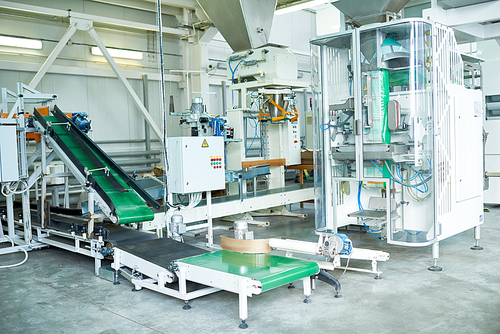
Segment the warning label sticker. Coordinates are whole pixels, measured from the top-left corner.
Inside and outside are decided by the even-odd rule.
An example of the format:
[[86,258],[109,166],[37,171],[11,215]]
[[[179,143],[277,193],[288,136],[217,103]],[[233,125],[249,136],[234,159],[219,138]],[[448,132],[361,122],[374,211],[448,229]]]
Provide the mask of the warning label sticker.
[[202,148],[208,148],[209,146],[207,141],[206,140],[205,138],[202,144]]

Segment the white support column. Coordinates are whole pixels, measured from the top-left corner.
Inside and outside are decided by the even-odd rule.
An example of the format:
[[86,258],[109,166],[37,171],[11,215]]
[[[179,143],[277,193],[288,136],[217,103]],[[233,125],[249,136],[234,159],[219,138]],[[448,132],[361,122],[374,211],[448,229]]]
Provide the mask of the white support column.
[[212,246],[213,248],[213,230],[212,209],[212,200],[211,191],[207,191],[206,193],[207,209],[207,218],[208,226],[207,237],[208,241],[206,245],[211,248]]
[[74,23],[71,23],[68,29],[64,35],[51,53],[30,83],[29,86],[35,89],[49,68],[53,63],[62,50],[69,40],[77,30]]
[[94,198],[94,194],[92,190],[89,190],[88,193],[88,211],[90,215],[90,217],[88,225],[88,231],[87,231],[89,238],[93,236],[92,235],[94,231],[94,209],[95,203]]
[[[69,209],[70,207],[69,188],[69,178],[67,177],[65,177],[64,192],[64,208],[65,208]],[[69,173],[69,169],[66,165],[65,168],[65,173]]]
[[162,139],[163,135],[159,128],[140,99],[127,80],[121,71],[118,66],[109,53],[105,46],[96,32],[92,26],[88,31],[87,31],[99,48],[107,61],[116,75],[123,84],[132,97],[135,103],[140,110],[142,112],[143,116],[159,138]]
[[178,274],[179,284],[179,292],[182,297],[185,297],[187,294],[186,274],[185,272],[187,270],[183,267],[181,267],[177,273]]
[[15,195],[10,196],[6,197],[7,211],[8,232],[8,235],[12,238],[16,237],[15,232],[14,214],[13,205],[13,196]]
[[434,265],[428,268],[428,270],[433,271],[442,271],[442,268],[437,265],[437,261],[439,257],[439,242],[436,242],[432,244],[432,255],[434,259]]
[[247,279],[240,279],[239,282],[239,316],[242,321],[245,321],[248,317],[248,303],[247,296],[248,298],[248,293],[247,289],[248,283]]
[[41,220],[40,225],[41,223],[42,228],[47,228],[47,226],[45,226],[46,214],[45,209],[47,198],[47,177],[46,179],[47,171],[46,146],[44,141],[40,141],[41,155],[41,170],[42,184],[41,189],[42,187],[41,200]]
[[312,293],[311,283],[311,279],[309,276],[302,279],[303,283],[303,288],[306,299],[309,298]]
[[480,234],[480,225],[477,226],[476,227],[475,225],[474,230],[475,246],[471,247],[472,250],[483,250],[483,247],[479,246]]

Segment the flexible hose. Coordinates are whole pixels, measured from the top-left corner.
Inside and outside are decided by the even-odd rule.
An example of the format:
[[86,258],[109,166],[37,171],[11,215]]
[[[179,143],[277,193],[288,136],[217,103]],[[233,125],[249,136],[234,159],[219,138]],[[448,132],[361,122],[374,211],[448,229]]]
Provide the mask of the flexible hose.
[[[20,248],[19,251],[21,251],[25,253],[25,257],[24,260],[16,264],[1,266],[0,265],[0,269],[3,269],[15,267],[19,266],[23,264],[27,261],[28,257],[28,254],[26,250],[22,248]],[[3,236],[9,239],[12,245],[12,247],[14,247],[14,243],[12,239],[9,236],[5,235]]]

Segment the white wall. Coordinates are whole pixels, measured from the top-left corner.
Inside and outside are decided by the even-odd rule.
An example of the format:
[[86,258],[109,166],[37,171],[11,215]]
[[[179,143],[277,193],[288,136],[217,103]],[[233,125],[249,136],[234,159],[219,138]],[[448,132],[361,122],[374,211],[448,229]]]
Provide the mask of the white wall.
[[[93,136],[96,141],[111,140],[145,139],[144,118],[123,85],[114,75],[103,57],[91,55],[90,46],[96,44],[85,31],[77,31],[70,40],[72,45],[66,45],[58,58],[36,89],[44,93],[57,93],[59,98],[55,103],[65,112],[83,111],[88,113],[92,121]],[[0,86],[16,91],[16,82],[29,83],[41,65],[67,30],[69,24],[44,18],[36,19],[12,15],[0,14],[0,34],[43,39],[43,49],[28,51],[32,54],[25,54],[25,50],[0,46]],[[130,31],[95,27],[97,33],[107,47],[124,48],[143,51],[144,58],[140,60],[115,59],[126,76],[137,78],[128,80],[139,97],[143,99],[143,85],[140,79],[143,73],[158,79],[157,56],[152,53],[149,57],[147,51],[154,51],[154,45],[148,44],[147,32]],[[39,0],[37,1],[18,1],[45,7],[64,9],[71,8],[73,11],[151,24],[155,24],[155,13],[82,0],[62,1]],[[164,51],[172,55],[165,55],[165,68],[170,69],[182,69],[181,43],[178,37],[164,36]],[[160,109],[159,80],[150,80],[148,85],[149,93],[149,110],[156,123],[162,128],[162,122]],[[166,83],[168,104],[170,94],[174,95],[176,111],[184,108],[181,90],[176,82]],[[167,132],[172,136],[180,135],[177,117],[169,117]],[[130,147],[141,147],[145,145],[123,143],[106,146],[107,150],[125,150]],[[164,25],[177,24],[174,16],[164,16]],[[155,33],[149,39],[156,43]],[[152,130],[150,138],[156,138]],[[80,71],[82,75],[74,75]]]
[[[57,103],[63,111],[83,111],[88,113],[92,121],[94,139],[98,141],[113,140],[142,139],[144,135],[143,119],[140,112],[123,86],[114,76],[104,58],[90,54],[90,46],[95,44],[89,35],[82,31],[77,31],[48,72],[36,89],[42,92],[59,94]],[[28,83],[67,30],[69,23],[43,18],[30,18],[0,13],[0,34],[20,36],[30,38],[43,39],[43,49],[20,53],[20,49],[0,47],[0,86],[15,91],[16,82]],[[316,16],[313,12],[300,11],[275,17],[270,34],[270,42],[287,46],[297,54],[299,72],[304,76],[300,80],[310,83],[309,39],[316,36]],[[155,13],[136,9],[119,7],[99,2],[78,0],[64,1],[38,0],[24,0],[19,2],[38,6],[65,10],[69,8],[73,11],[151,24],[155,24]],[[97,32],[107,47],[124,48],[145,51],[155,51],[148,42],[147,32],[142,32],[95,27]],[[142,98],[142,82],[139,78],[144,74],[157,78],[157,56],[144,52],[144,60],[132,60],[116,59],[138,96]],[[226,80],[226,70],[218,69],[210,73],[210,91],[218,94],[205,96],[213,114],[223,114],[221,81]],[[173,55],[165,55],[165,69],[182,69],[183,65],[182,56],[182,44],[177,36],[164,36],[165,52]],[[227,57],[232,51],[219,33],[209,45],[210,64],[216,67],[219,62],[224,63]],[[149,84],[149,107],[152,117],[161,127],[162,123],[160,108],[159,89],[159,82],[151,80]],[[182,86],[175,82],[166,82],[167,104],[170,94],[174,96],[176,111],[181,111],[189,107],[184,100]],[[167,129],[169,136],[181,135],[182,131],[178,125],[178,117],[169,117]],[[178,23],[175,16],[163,15],[163,25],[175,27]],[[298,109],[301,116],[308,107],[304,106],[302,92],[298,92]],[[104,148],[108,150],[118,150],[139,145],[115,144]],[[227,107],[231,106],[230,95],[227,94]],[[302,124],[302,136],[304,131]]]

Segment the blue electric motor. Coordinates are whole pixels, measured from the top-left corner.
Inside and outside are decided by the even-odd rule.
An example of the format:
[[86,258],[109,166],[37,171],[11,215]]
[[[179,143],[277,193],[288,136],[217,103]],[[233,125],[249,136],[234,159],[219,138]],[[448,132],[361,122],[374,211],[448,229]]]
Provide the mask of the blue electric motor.
[[340,252],[340,255],[347,255],[351,254],[352,250],[352,242],[345,234],[341,234],[337,233],[335,236],[341,239],[343,244],[342,249]]
[[224,137],[225,133],[224,124],[225,124],[225,120],[217,117],[213,118],[212,117],[209,124],[214,130],[214,136],[219,137]]
[[84,112],[80,112],[76,113],[72,113],[72,120],[75,124],[82,132],[86,133],[91,129],[90,125],[91,121],[89,120],[88,119],[88,114]]

